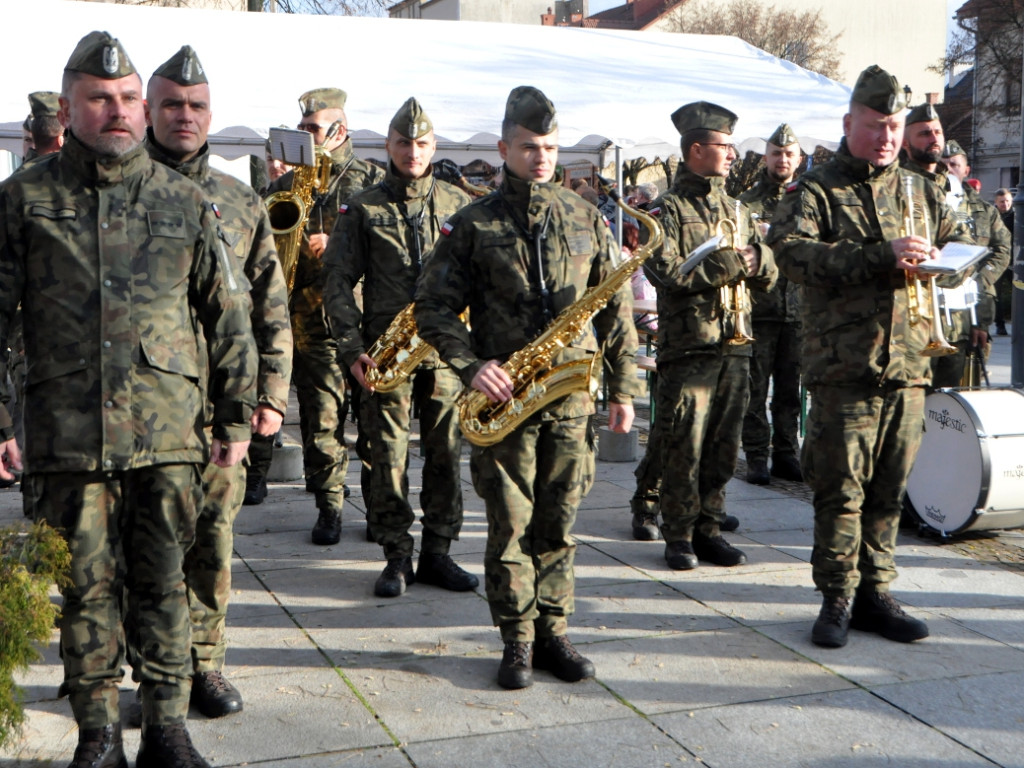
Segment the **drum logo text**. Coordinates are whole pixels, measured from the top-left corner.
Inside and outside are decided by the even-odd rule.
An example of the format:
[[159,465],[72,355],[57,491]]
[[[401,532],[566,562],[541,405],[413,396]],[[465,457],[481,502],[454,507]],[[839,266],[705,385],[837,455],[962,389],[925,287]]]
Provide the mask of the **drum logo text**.
[[1017,467],[1004,470],[1003,476],[1007,479],[1019,479],[1024,477],[1024,465],[1017,465]]
[[926,505],[925,508],[925,516],[933,520],[938,523],[945,523],[946,515],[941,512],[941,509]]
[[961,433],[965,432],[967,425],[963,420],[950,416],[949,412],[946,408],[940,412],[928,409],[928,419],[937,423],[943,430],[947,428],[953,429]]

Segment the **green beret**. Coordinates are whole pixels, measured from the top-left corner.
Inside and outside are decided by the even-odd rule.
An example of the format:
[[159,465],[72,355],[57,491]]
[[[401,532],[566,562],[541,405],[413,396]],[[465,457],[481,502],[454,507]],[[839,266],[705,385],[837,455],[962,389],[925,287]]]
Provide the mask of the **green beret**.
[[537,134],[544,135],[551,134],[558,126],[555,109],[551,101],[539,90],[531,86],[519,86],[511,91],[506,102],[505,118]]
[[416,99],[412,97],[407,100],[393,117],[389,126],[389,130],[393,130],[403,137],[414,140],[425,135],[433,130],[432,122]]
[[59,94],[55,92],[46,91],[32,92],[28,96],[32,117],[40,117],[50,115],[56,116],[59,111]]
[[959,155],[967,156],[966,152],[955,139],[951,139],[946,142],[942,155],[945,159]]
[[939,121],[940,117],[934,106],[926,103],[912,108],[908,115],[906,122],[907,126],[916,123],[935,121]]
[[716,131],[732,135],[738,116],[734,113],[718,105],[703,101],[684,105],[675,111],[671,117],[673,123],[680,134],[684,135],[689,131],[699,129]]
[[181,49],[154,71],[153,76],[158,76],[172,81],[181,86],[189,86],[209,83],[205,71],[192,47],[184,44]]
[[324,109],[344,109],[347,99],[347,95],[345,91],[335,88],[318,88],[303,93],[298,99],[303,118]]
[[864,105],[884,115],[890,115],[898,113],[907,107],[907,95],[894,77],[876,65],[871,65],[860,74],[851,95],[851,101]]
[[798,144],[798,139],[790,126],[785,123],[781,123],[777,128],[773,134],[767,140],[767,142],[778,147],[785,147],[794,144]]
[[65,71],[79,72],[110,80],[121,78],[138,73],[120,42],[105,31],[92,31],[80,40],[65,67]]

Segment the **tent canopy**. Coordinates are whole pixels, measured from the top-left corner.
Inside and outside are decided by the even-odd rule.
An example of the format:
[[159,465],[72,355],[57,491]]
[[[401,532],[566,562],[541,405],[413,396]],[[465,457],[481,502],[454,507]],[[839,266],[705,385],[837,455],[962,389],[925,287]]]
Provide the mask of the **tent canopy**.
[[[383,158],[383,139],[392,116],[408,96],[415,95],[433,119],[439,143],[438,156],[464,163],[476,158],[497,162],[495,146],[508,92],[525,83],[542,89],[558,108],[561,152],[565,162],[584,157],[603,167],[618,146],[621,159],[677,155],[679,138],[668,116],[683,103],[707,99],[739,114],[735,139],[742,149],[763,151],[764,141],[781,121],[791,124],[806,149],[836,146],[851,91],[845,86],[770,55],[732,37],[632,32],[487,23],[274,14],[135,6],[67,0],[35,0],[31,3],[8,3],[4,9],[6,39],[0,53],[5,82],[0,97],[0,148],[21,154],[21,124],[28,111],[27,93],[38,90],[59,91],[63,66],[78,40],[92,29],[104,29],[121,40],[144,80],[184,43],[194,46],[211,81],[213,109],[211,151],[228,158],[257,153],[270,126],[298,123],[297,97],[309,88],[335,86],[348,91],[348,120],[358,154]],[[41,19],[47,20],[45,41],[32,31]]]

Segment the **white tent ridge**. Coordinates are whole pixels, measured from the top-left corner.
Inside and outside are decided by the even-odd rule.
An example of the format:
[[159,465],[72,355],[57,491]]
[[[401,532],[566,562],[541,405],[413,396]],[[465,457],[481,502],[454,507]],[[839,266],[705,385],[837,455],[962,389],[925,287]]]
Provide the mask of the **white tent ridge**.
[[[348,91],[347,114],[355,148],[361,156],[383,158],[383,140],[391,117],[408,96],[416,96],[430,115],[439,138],[438,158],[447,157],[463,164],[477,158],[497,162],[495,147],[508,92],[517,85],[532,84],[547,93],[558,109],[560,146],[566,161],[583,156],[604,167],[618,147],[620,159],[677,155],[679,138],[668,116],[681,104],[702,99],[718,103],[740,115],[734,138],[741,148],[763,151],[764,141],[782,121],[790,123],[808,152],[818,145],[836,147],[851,91],[845,86],[774,57],[733,37],[581,29],[488,23],[252,13],[78,2],[71,0],[0,1],[8,34],[0,53],[5,78],[0,97],[0,149],[21,153],[21,124],[28,110],[27,93],[37,90],[59,90],[63,66],[78,40],[92,29],[104,29],[120,39],[144,80],[183,44],[194,46],[211,82],[213,111],[211,151],[229,159],[260,151],[268,129],[276,125],[294,126],[299,120],[297,97],[308,88],[335,86]],[[47,38],[44,46],[32,29],[46,19]]]

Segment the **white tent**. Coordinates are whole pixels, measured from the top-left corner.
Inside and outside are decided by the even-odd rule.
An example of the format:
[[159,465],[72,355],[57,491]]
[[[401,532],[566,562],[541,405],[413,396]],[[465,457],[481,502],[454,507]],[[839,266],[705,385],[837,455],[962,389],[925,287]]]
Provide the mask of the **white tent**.
[[59,90],[63,66],[78,40],[90,30],[105,29],[121,40],[144,80],[183,44],[193,45],[209,75],[213,97],[212,150],[228,159],[259,151],[269,126],[298,123],[297,95],[313,87],[338,86],[349,92],[347,114],[358,154],[383,157],[382,138],[393,114],[405,99],[414,94],[432,117],[439,140],[439,155],[463,163],[479,157],[495,163],[495,144],[508,91],[524,83],[541,88],[558,107],[563,162],[584,156],[602,167],[615,158],[668,156],[678,152],[678,137],[668,115],[685,102],[708,99],[739,114],[736,138],[742,149],[763,150],[763,142],[783,120],[793,126],[805,149],[837,146],[850,89],[729,37],[629,32],[485,23],[291,15],[132,6],[67,0],[0,0],[6,38],[0,49],[0,148],[20,154],[21,124],[28,110],[26,94],[36,90]]

